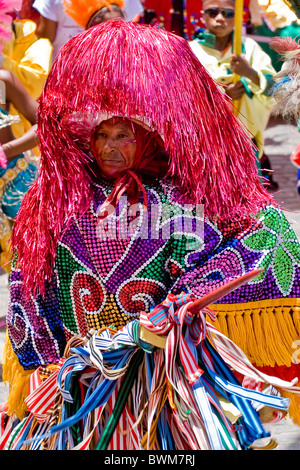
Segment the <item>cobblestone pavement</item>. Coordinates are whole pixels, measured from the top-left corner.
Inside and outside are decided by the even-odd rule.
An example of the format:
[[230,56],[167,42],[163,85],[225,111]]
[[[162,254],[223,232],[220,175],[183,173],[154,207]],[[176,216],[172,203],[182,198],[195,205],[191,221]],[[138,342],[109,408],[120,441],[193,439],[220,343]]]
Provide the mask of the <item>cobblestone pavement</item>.
[[[297,175],[297,171],[290,161],[290,156],[300,139],[300,135],[297,130],[296,126],[288,123],[280,119],[272,119],[265,133],[265,151],[269,158],[274,172],[273,178],[279,185],[279,190],[273,195],[277,200],[283,203],[283,208],[300,241],[300,197],[297,192],[296,185]],[[278,443],[277,450],[300,450],[300,427],[296,426],[289,419],[285,419],[278,423],[273,425],[267,425],[266,427]],[[5,340],[5,317],[7,309],[9,294],[7,286],[7,274],[0,270],[0,356],[1,358]],[[4,402],[7,396],[7,389],[0,378],[0,403]]]

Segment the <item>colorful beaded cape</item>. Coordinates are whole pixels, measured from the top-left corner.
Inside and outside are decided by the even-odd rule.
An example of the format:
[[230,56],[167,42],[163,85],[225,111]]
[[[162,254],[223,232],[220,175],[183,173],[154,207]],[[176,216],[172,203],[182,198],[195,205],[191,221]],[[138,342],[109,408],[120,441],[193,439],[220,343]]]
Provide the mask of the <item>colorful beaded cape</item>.
[[[280,322],[277,306],[283,316],[283,310],[286,305],[289,313],[284,319],[291,336],[289,348],[284,353],[288,355],[291,366],[292,343],[299,336],[297,300],[300,296],[300,247],[295,234],[282,212],[274,206],[268,206],[251,220],[224,226],[205,220],[193,209],[182,217],[182,206],[177,202],[175,189],[159,182],[147,189],[148,207],[147,218],[152,213],[152,225],[156,229],[156,236],[142,232],[141,215],[131,219],[133,226],[131,237],[99,237],[99,215],[97,211],[111,190],[110,184],[103,181],[95,185],[94,199],[88,211],[79,219],[75,219],[58,244],[56,263],[52,283],[47,286],[46,295],[42,298],[26,300],[22,287],[22,278],[20,270],[13,268],[11,276],[11,299],[8,317],[8,330],[11,343],[23,369],[33,369],[41,365],[58,362],[63,353],[66,342],[71,336],[78,335],[83,337],[91,327],[96,330],[104,326],[118,329],[139,316],[141,311],[149,312],[167,297],[168,293],[188,292],[200,297],[228,281],[258,267],[265,267],[264,272],[248,284],[233,292],[212,307],[217,312],[217,326],[246,349],[252,360],[261,366],[274,366],[274,358],[278,365],[283,365],[270,350],[260,357],[268,357],[259,362],[260,342],[268,343],[267,333],[254,322],[267,308],[269,320]],[[275,337],[281,325],[272,323],[273,334],[280,357],[285,357],[280,348],[284,340]],[[189,221],[182,237],[176,237],[176,223],[185,219]],[[171,236],[165,238],[157,235],[169,223]],[[123,208],[119,207],[111,220],[119,220]],[[250,343],[253,335],[253,352]],[[162,212],[162,207],[171,209]]]

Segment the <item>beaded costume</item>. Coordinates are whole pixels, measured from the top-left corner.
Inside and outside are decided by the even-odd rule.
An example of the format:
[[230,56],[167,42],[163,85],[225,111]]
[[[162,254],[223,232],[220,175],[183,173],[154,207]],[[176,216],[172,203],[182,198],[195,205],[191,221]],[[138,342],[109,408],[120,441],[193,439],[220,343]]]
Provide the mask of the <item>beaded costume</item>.
[[[39,137],[41,149],[40,175],[23,201],[13,235],[13,245],[16,257],[10,280],[10,304],[7,320],[8,337],[3,377],[11,384],[8,400],[0,416],[3,423],[0,445],[2,449],[150,449],[159,450],[248,449],[257,439],[268,436],[261,422],[263,412],[273,409],[277,418],[289,411],[297,420],[300,389],[295,382],[298,365],[291,363],[293,344],[299,337],[299,289],[300,249],[297,239],[286,218],[259,181],[251,142],[230,110],[230,104],[205,71],[184,39],[159,29],[116,20],[95,27],[70,40],[60,53],[47,80],[39,110]],[[167,156],[167,174],[159,177],[141,162],[115,181],[108,180],[95,166],[92,136],[98,123],[119,115],[148,130],[143,144],[149,148],[149,139],[158,134],[163,152],[157,166]],[[112,202],[115,210],[105,218],[102,211]],[[133,211],[129,196],[133,191],[138,210]],[[37,224],[32,224],[29,214],[35,214]],[[296,398],[289,402],[286,395]]]

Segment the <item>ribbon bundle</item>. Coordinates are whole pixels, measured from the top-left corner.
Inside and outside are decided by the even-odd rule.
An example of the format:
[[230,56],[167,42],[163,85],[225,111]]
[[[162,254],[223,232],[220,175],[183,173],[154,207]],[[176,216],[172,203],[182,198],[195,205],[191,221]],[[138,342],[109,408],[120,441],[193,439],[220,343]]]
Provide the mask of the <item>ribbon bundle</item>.
[[[26,400],[29,416],[16,425],[9,420],[6,426],[1,426],[0,447],[8,449],[63,449],[84,450],[88,449],[181,450],[203,450],[248,449],[256,440],[267,436],[254,405],[271,407],[277,410],[288,410],[289,401],[278,394],[268,394],[241,386],[232,370],[236,371],[251,381],[270,384],[274,387],[300,394],[300,390],[291,383],[265,375],[254,368],[242,351],[212,325],[214,313],[206,307],[195,314],[190,314],[189,307],[195,302],[192,295],[183,294],[178,296],[169,295],[166,300],[149,314],[141,313],[140,319],[131,322],[118,332],[108,329],[94,333],[87,341],[80,341],[70,346],[70,356],[62,359],[49,376],[41,381],[39,369],[31,376],[30,393]],[[152,345],[148,338],[156,338]],[[7,430],[10,425],[9,436]]]

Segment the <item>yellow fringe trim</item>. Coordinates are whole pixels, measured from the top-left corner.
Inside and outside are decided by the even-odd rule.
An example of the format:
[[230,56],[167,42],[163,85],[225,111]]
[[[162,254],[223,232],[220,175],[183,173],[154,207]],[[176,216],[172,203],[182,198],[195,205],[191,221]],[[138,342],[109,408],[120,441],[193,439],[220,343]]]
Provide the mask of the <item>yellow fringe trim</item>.
[[29,384],[29,379],[34,370],[24,370],[12,348],[8,335],[6,335],[6,341],[3,353],[3,380],[5,384],[8,384],[9,388],[9,392],[7,401],[8,413],[10,415],[16,415],[21,421],[28,410],[24,400],[28,396]]
[[227,336],[244,351],[250,361],[254,363],[258,366],[269,366],[274,367],[275,364],[282,366],[290,366],[295,356],[295,350],[300,348],[300,298],[294,299],[274,299],[255,302],[236,304],[214,304],[209,307],[216,313],[216,321],[212,323],[216,328]]
[[[300,298],[290,299],[277,299],[237,304],[214,304],[209,307],[216,313],[216,321],[211,323],[220,331],[229,338],[242,349],[251,362],[259,366],[289,366],[300,361]],[[281,395],[290,399],[289,414],[295,424],[300,425],[300,397],[292,393],[280,391]],[[296,385],[300,387],[300,382]]]
[[[289,399],[289,406],[288,413],[292,420],[296,425],[300,426],[300,397],[290,392],[280,391],[281,396],[282,396]],[[300,382],[298,382],[297,384],[298,388],[300,386]]]

